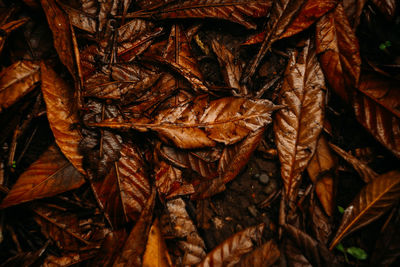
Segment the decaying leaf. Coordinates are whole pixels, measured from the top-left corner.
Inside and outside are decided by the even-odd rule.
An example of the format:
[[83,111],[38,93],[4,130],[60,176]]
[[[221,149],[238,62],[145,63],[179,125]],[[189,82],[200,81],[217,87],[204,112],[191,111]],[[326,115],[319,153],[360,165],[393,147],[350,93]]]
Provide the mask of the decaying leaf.
[[346,209],[343,215],[342,221],[338,230],[330,246],[331,250],[347,235],[379,218],[382,215],[398,201],[400,194],[400,171],[391,171],[377,177],[371,182],[365,186]]
[[245,254],[251,251],[254,246],[254,243],[259,242],[261,239],[263,230],[265,226],[263,223],[259,225],[250,227],[242,231],[237,233],[226,240],[215,248],[210,252],[206,256],[203,261],[198,264],[198,267],[205,267],[232,266],[239,262],[241,257]]
[[382,13],[383,14],[390,19],[391,19],[394,17],[398,3],[396,0],[373,0],[372,2],[375,4]]
[[279,104],[287,106],[277,112],[274,123],[275,138],[277,145],[279,157],[281,164],[281,174],[284,184],[287,197],[294,202],[297,195],[297,190],[301,177],[302,173],[307,166],[315,151],[318,138],[323,127],[325,86],[324,77],[316,56],[315,50],[309,39],[302,52],[294,52],[291,56],[288,66],[285,72],[285,78],[280,93]]
[[74,189],[79,188],[85,181],[82,175],[76,170],[72,164],[68,162],[56,146],[51,146],[48,150],[21,175],[11,190],[1,203],[0,208],[4,208],[37,199],[54,196],[61,193]]
[[42,266],[45,267],[54,267],[67,266],[71,266],[75,264],[78,264],[87,260],[95,257],[98,252],[97,250],[88,250],[90,251],[82,252],[70,252],[66,253],[59,257],[49,254],[44,261]]
[[243,256],[240,260],[235,266],[242,267],[252,266],[255,267],[266,267],[271,266],[279,259],[280,255],[279,249],[273,240],[271,240],[262,245],[262,246],[255,249],[251,252]]
[[358,26],[360,22],[361,15],[365,4],[368,0],[344,0],[343,3],[344,10],[347,16],[349,22],[354,31]]
[[15,103],[24,96],[34,89],[37,84],[40,80],[40,67],[37,63],[30,61],[18,61],[13,64],[0,72],[0,112],[4,109],[9,107]]
[[352,95],[352,91],[358,86],[359,81],[361,60],[359,50],[358,41],[350,25],[344,12],[343,6],[340,2],[333,11],[323,16],[316,25],[316,48],[319,59],[327,81],[334,91],[337,94],[345,100],[349,101]]
[[5,42],[7,35],[8,35],[13,31],[19,28],[25,24],[29,19],[27,18],[17,20],[8,22],[3,25],[0,25],[0,30],[2,31],[2,35],[0,37],[0,53],[2,52]]

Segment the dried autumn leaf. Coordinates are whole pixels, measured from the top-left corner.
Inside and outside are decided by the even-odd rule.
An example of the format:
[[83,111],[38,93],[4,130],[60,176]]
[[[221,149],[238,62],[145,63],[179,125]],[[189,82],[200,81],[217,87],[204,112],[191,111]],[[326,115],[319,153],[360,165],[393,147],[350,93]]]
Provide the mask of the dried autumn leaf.
[[334,169],[336,165],[337,160],[332,154],[325,136],[321,135],[318,141],[316,150],[314,155],[308,164],[307,169],[309,176],[311,180],[315,185],[315,191],[325,211],[329,216],[333,216],[334,202]]
[[184,252],[182,263],[185,266],[189,265],[191,266],[196,264],[200,262],[206,255],[205,249],[205,245],[203,239],[199,235],[195,226],[189,216],[186,210],[186,205],[184,201],[180,198],[172,200],[169,200],[166,205],[174,233],[174,237],[179,238],[178,244],[179,248]]
[[46,15],[47,20],[50,28],[52,30],[55,50],[56,49],[61,61],[68,69],[73,76],[76,74],[76,70],[74,50],[73,46],[71,29],[70,24],[68,17],[64,12],[57,4],[54,0],[41,0],[42,7]]
[[286,257],[285,262],[288,266],[305,267],[313,267],[313,266],[301,252],[294,242],[290,239],[284,241],[283,249],[282,247],[281,250],[281,254],[284,254]]
[[333,144],[329,144],[332,149],[339,155],[349,163],[350,163],[364,181],[364,182],[368,183],[378,176],[378,174],[367,165],[355,157]]
[[359,51],[358,40],[351,27],[344,12],[343,6],[340,2],[335,9],[331,12],[322,17],[316,25],[316,48],[319,59],[326,78],[333,90],[342,98],[347,101],[351,99],[352,92],[358,85],[359,81],[361,60]]
[[13,31],[19,28],[25,24],[29,19],[28,18],[25,18],[13,21],[12,21],[0,26],[0,31],[1,29],[2,34],[0,37],[0,53],[2,52],[5,42],[7,36]]
[[57,144],[63,153],[68,159],[77,169],[80,173],[85,174],[85,172],[82,166],[82,156],[78,150],[79,144],[81,142],[82,136],[78,129],[74,128],[79,122],[79,118],[77,113],[73,111],[74,98],[72,88],[60,77],[57,74],[52,68],[43,63],[41,65],[42,90],[46,106],[48,120]]
[[280,92],[279,103],[288,107],[277,111],[274,123],[275,138],[277,145],[279,157],[281,164],[281,175],[284,183],[286,195],[288,199],[294,201],[297,195],[297,191],[301,178],[302,173],[307,166],[313,155],[316,149],[317,141],[323,126],[324,114],[325,83],[323,74],[318,62],[314,48],[308,39],[302,52],[295,51],[291,56],[288,66],[285,72],[285,78]]
[[223,19],[238,23],[249,29],[256,29],[256,24],[250,21],[247,17],[254,18],[258,18],[266,16],[271,6],[271,1],[264,0],[260,1],[248,0],[237,0],[233,1],[223,0],[194,0],[190,1],[178,2],[163,6],[161,8],[149,11],[139,11],[135,13],[127,14],[126,18],[133,17],[146,17],[155,16],[156,19],[197,18],[205,19],[203,18]]
[[331,220],[326,214],[323,209],[317,201],[317,200],[312,197],[309,209],[309,215],[312,233],[313,233],[313,237],[322,244],[327,245],[333,232],[333,224]]
[[98,252],[97,250],[88,250],[90,251],[78,252],[69,252],[65,253],[61,256],[49,255],[45,258],[42,266],[45,267],[55,267],[68,266],[72,266],[76,264],[78,264],[87,260],[95,257]]
[[260,242],[265,225],[260,223],[259,225],[250,227],[242,231],[235,234],[220,244],[211,251],[207,255],[202,262],[197,265],[199,267],[205,267],[232,266],[238,263],[243,255],[249,252],[253,249],[255,243]]
[[101,266],[105,266],[109,267],[112,266],[118,254],[122,249],[125,241],[128,235],[125,229],[123,228],[120,230],[116,230],[112,231],[105,237],[97,254],[95,258],[90,262],[89,266],[92,267]]
[[[96,19],[92,14],[86,13],[80,10],[75,9],[61,2],[57,2],[62,6],[63,9],[68,15],[69,20],[72,25],[82,30],[86,31],[90,33],[96,33],[97,27],[97,23]],[[86,11],[88,9],[82,9]]]
[[241,259],[235,266],[240,267],[246,267],[250,266],[255,267],[266,267],[271,266],[278,260],[280,256],[280,252],[277,246],[273,240],[271,240],[256,249],[255,249],[251,252],[243,256]]
[[145,168],[145,163],[140,154],[137,147],[132,145],[123,144],[120,153],[120,157],[103,181],[94,182],[94,186],[93,188],[103,206],[104,211],[106,212],[114,225],[115,226],[119,226],[123,225],[127,222],[137,220],[151,192],[150,185]]
[[0,112],[4,109],[9,107],[15,103],[24,96],[34,89],[36,85],[40,80],[40,66],[34,62],[30,61],[18,61],[13,64],[0,72]]
[[118,129],[128,129],[133,128],[141,131],[152,130],[157,132],[162,140],[166,142],[171,142],[180,148],[187,149],[191,149],[215,146],[218,141],[227,145],[236,143],[244,138],[250,133],[258,130],[271,122],[271,113],[280,107],[273,105],[269,100],[254,100],[242,98],[228,97],[211,101],[205,96],[198,98],[191,102],[185,103],[180,106],[160,111],[150,123],[134,122],[136,121],[122,123],[118,122],[110,122],[92,123],[91,126],[106,127]]
[[349,23],[355,32],[355,30],[359,26],[361,16],[364,6],[367,1],[368,0],[344,0],[343,3],[344,10],[347,16]]
[[143,267],[164,267],[173,266],[172,262],[170,257],[164,240],[160,230],[159,225],[158,218],[156,218],[152,225],[150,229],[145,251],[143,257]]
[[400,158],[400,113],[399,109],[400,93],[397,80],[395,80],[380,76],[368,74],[362,77],[359,88],[354,97],[354,109],[357,120],[381,143],[395,155]]
[[399,3],[395,0],[372,0],[372,1],[378,8],[387,18],[391,19],[395,16],[396,8],[396,2],[397,4]]
[[79,188],[85,181],[82,175],[76,170],[72,164],[67,161],[57,147],[52,146],[20,176],[8,194],[3,200],[0,206],[0,208],[4,208],[37,199],[54,196],[61,193],[74,189]]
[[382,215],[396,203],[400,196],[400,172],[396,170],[397,171],[392,171],[379,176],[365,186],[346,209],[343,215],[342,221],[336,234],[331,243],[330,248],[331,250],[347,235],[379,218]]
[[155,188],[153,188],[151,194],[146,203],[146,205],[143,209],[140,217],[126,240],[123,248],[115,261],[113,265],[114,267],[137,266],[142,266],[142,258],[145,248],[153,216],[153,211],[155,203],[155,199],[156,193]]
[[249,62],[241,76],[241,82],[246,85],[255,72],[261,61],[265,55],[271,47],[272,43],[279,39],[279,36],[283,33],[298,11],[303,5],[304,1],[298,0],[278,0],[273,2],[269,18],[265,28],[266,34],[259,50],[255,57]]

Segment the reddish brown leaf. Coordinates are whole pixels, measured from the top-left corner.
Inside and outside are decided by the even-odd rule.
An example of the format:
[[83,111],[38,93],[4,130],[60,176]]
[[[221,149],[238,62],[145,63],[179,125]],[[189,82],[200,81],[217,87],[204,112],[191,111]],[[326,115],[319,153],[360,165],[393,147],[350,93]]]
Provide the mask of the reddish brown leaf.
[[240,260],[235,266],[242,267],[246,267],[250,266],[255,267],[266,267],[271,266],[279,259],[280,255],[279,249],[278,249],[276,243],[271,240],[256,249],[255,249],[251,252],[243,256]]
[[315,191],[325,211],[329,216],[333,216],[334,202],[334,169],[336,166],[337,159],[332,154],[329,147],[328,143],[323,135],[321,135],[318,141],[316,150],[314,155],[310,161],[307,169],[309,176],[311,180],[315,185]]
[[[86,13],[80,10],[75,9],[61,2],[57,2],[60,3],[63,9],[68,15],[70,23],[74,26],[82,30],[86,31],[90,33],[96,33],[97,27],[97,23],[96,18],[92,14]],[[87,7],[82,10],[87,10]]]
[[284,245],[281,251],[282,254],[285,254],[286,258],[285,264],[287,264],[287,266],[306,267],[313,267],[313,266],[306,258],[301,252],[294,242],[295,241],[289,240],[284,240]]
[[83,177],[64,157],[57,147],[51,146],[48,150],[21,175],[11,190],[1,203],[0,208],[4,208],[37,199],[53,196],[74,189],[79,188],[85,181]]
[[360,22],[361,15],[365,4],[368,0],[344,0],[343,3],[344,10],[346,14],[350,24],[354,31],[358,26]]
[[166,5],[153,11],[141,11],[127,15],[127,17],[143,17],[154,16],[159,19],[182,18],[198,18],[205,19],[203,18],[224,19],[241,24],[249,29],[256,29],[256,24],[250,21],[248,17],[258,18],[266,16],[271,6],[271,1],[238,0],[234,1],[222,0],[196,0],[194,1],[187,1]]
[[329,248],[332,249],[347,235],[379,218],[382,215],[396,203],[400,196],[400,171],[392,171],[379,176],[365,186],[346,209],[343,216],[340,226]]
[[254,243],[260,242],[265,225],[261,223],[260,225],[249,227],[242,231],[235,234],[220,244],[207,254],[206,258],[200,263],[199,263],[198,267],[204,267],[231,266],[239,262],[241,257],[252,250],[254,246]]
[[72,266],[76,264],[78,264],[94,257],[95,257],[98,252],[97,250],[88,250],[90,251],[80,252],[68,252],[63,254],[62,256],[48,255],[44,261],[42,266],[45,267],[55,267],[68,266]]
[[274,123],[275,138],[277,145],[279,157],[281,164],[281,175],[284,183],[286,195],[290,201],[294,201],[297,195],[297,189],[301,180],[302,173],[307,166],[315,151],[318,138],[323,126],[324,114],[324,106],[325,86],[324,77],[316,56],[315,50],[308,39],[305,47],[301,53],[296,52],[292,53],[288,66],[285,72],[285,78],[280,92],[279,103],[287,107],[277,112]]
[[333,224],[331,220],[326,214],[323,209],[317,201],[316,199],[312,198],[310,201],[309,214],[310,222],[313,235],[313,237],[322,244],[327,245],[333,232]]
[[115,227],[116,226],[121,226],[127,222],[137,220],[150,194],[150,185],[145,168],[145,163],[140,155],[137,147],[132,145],[124,144],[120,152],[121,156],[111,169],[104,181],[94,182],[94,189],[99,199],[103,206],[104,210],[108,215]]
[[372,0],[372,1],[385,16],[390,19],[394,18],[396,10],[396,2],[397,4],[399,3],[395,0]]
[[24,96],[34,89],[36,85],[40,80],[40,66],[32,61],[17,61],[12,65],[0,72],[0,112],[4,109],[9,107],[15,103]]
[[322,17],[316,25],[316,48],[319,59],[326,78],[329,84],[336,93],[345,100],[349,101],[352,94],[351,92],[358,86],[360,74],[360,68],[361,62],[359,50],[358,41],[348,21],[342,5],[340,2],[333,11]]
[[81,142],[82,136],[80,132],[76,127],[79,122],[78,114],[73,110],[74,101],[73,90],[52,68],[43,63],[41,65],[42,90],[44,99],[46,103],[47,116],[56,141],[62,152],[75,167],[83,174],[86,174],[82,166],[82,156],[78,150],[79,143]]
[[0,30],[1,30],[3,34],[0,37],[0,53],[2,52],[6,38],[11,32],[19,28],[25,24],[29,19],[28,18],[24,18],[18,20],[12,21],[0,26]]
[[364,75],[362,79],[359,90],[354,97],[354,108],[357,120],[381,143],[395,155],[400,158],[400,112],[398,108],[400,99],[400,92],[397,81],[380,76],[374,75]]
[[105,238],[95,258],[91,260],[89,266],[92,267],[102,266],[111,267],[116,259],[118,253],[122,250],[125,241],[128,235],[126,231],[123,227],[121,230],[115,230],[109,233]]
[[364,181],[364,182],[368,183],[378,176],[378,174],[367,165],[355,157],[338,147],[332,144],[329,144],[332,149],[339,155],[349,163],[350,163]]

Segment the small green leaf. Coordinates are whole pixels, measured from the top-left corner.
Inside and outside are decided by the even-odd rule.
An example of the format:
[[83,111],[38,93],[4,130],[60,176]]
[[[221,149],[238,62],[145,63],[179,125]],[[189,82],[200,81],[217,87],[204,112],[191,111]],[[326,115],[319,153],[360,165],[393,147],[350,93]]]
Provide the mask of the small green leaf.
[[382,42],[379,46],[380,51],[381,50],[385,50],[386,49],[386,45],[383,43]]
[[386,47],[388,47],[392,46],[392,43],[389,41],[387,41],[384,43]]
[[16,161],[13,161],[12,164],[12,168],[16,168]]
[[340,206],[336,206],[338,207],[338,211],[342,214],[343,214],[345,210],[344,209],[344,208]]
[[342,252],[345,253],[346,253],[344,247],[342,243],[340,243],[336,246],[336,250],[337,249]]
[[362,260],[368,259],[367,258],[367,254],[363,249],[356,247],[350,247],[346,249],[347,253],[351,255],[357,259]]

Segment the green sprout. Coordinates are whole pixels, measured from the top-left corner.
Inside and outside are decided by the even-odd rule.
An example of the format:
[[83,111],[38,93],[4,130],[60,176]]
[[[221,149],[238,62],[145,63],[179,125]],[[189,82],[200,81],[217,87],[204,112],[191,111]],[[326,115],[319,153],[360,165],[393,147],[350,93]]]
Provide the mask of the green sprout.
[[387,49],[386,48],[393,46],[391,45],[393,44],[389,41],[385,41],[387,42],[382,43],[379,45],[379,49],[383,51]]
[[12,164],[12,168],[16,168],[16,161],[13,161]]
[[343,253],[345,258],[346,262],[349,263],[349,258],[348,260],[347,254],[349,254],[355,258],[359,260],[363,260],[367,259],[368,256],[366,252],[362,248],[356,247],[350,247],[346,249],[341,242],[336,247],[336,249]]
[[337,206],[339,213],[343,214],[345,210],[344,209],[343,207],[339,206]]

